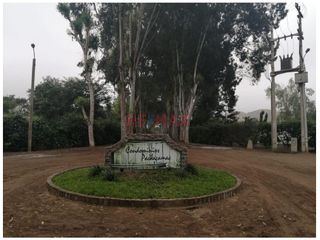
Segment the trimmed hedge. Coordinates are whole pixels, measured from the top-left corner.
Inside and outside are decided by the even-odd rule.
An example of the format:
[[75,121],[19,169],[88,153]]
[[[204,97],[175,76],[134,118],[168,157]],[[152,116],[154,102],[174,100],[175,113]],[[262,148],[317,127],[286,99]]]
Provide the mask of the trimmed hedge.
[[8,116],[4,115],[3,120],[3,150],[6,151],[26,151],[27,149],[28,127],[28,123],[26,119],[20,115],[10,115]]
[[[33,126],[33,145],[32,143],[33,150],[39,150],[56,149],[88,146],[88,135],[87,126],[81,115],[68,114],[63,116],[57,121],[51,121],[49,122],[42,118],[34,117]],[[28,119],[21,115],[5,115],[3,119],[3,143],[4,151],[26,151],[27,149]],[[96,119],[94,128],[96,145],[102,145],[114,143],[120,140],[120,128],[119,124],[103,119]]]
[[[190,137],[190,142],[196,143],[226,146],[237,146],[246,147],[248,139],[252,139],[254,143],[259,143],[267,147],[271,146],[271,123],[252,121],[227,123],[217,122],[209,122],[203,125],[191,126],[189,135]],[[81,115],[76,115],[71,113],[61,117],[58,121],[50,122],[38,117],[34,117],[33,128],[33,150],[40,150],[79,147],[88,146],[88,142],[87,127]],[[19,115],[10,114],[3,117],[3,145],[4,151],[27,151],[27,141],[28,121],[26,117]],[[119,141],[121,136],[119,123],[100,118],[95,120],[94,128],[96,145],[102,145],[111,144]],[[279,142],[288,146],[291,136],[297,137],[300,148],[300,122],[284,122],[277,125],[279,138]],[[308,123],[309,142],[309,146],[314,149],[316,148],[316,123]]]
[[[189,135],[190,137],[190,142],[196,143],[225,146],[237,146],[246,147],[249,138],[255,143],[259,143],[263,145],[267,148],[271,146],[271,123],[252,121],[248,121],[246,122],[225,123],[221,122],[209,122],[203,125],[191,126]],[[278,141],[285,145],[289,145],[291,137],[297,137],[300,148],[301,135],[300,130],[300,122],[284,122],[282,123],[278,123],[277,127],[278,135]],[[316,123],[308,123],[309,147],[316,149]]]
[[255,123],[242,122],[236,123],[230,123],[228,124],[220,122],[210,122],[206,124],[199,126],[191,126],[189,135],[191,142],[196,143],[215,145],[231,146],[236,143],[242,146],[246,146],[249,137],[255,135],[256,128]]

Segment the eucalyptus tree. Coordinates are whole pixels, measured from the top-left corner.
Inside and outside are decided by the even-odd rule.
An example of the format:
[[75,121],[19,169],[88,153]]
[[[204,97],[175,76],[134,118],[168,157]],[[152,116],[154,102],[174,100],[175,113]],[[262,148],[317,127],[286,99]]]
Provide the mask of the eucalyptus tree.
[[[100,36],[103,55],[98,68],[103,71],[107,80],[115,85],[118,91],[120,103],[122,136],[126,136],[126,113],[132,114],[136,111],[154,111],[153,107],[160,111],[167,111],[167,121],[173,121],[168,116],[172,115],[176,118],[169,131],[167,122],[166,128],[174,139],[189,143],[189,128],[192,118],[196,121],[206,121],[214,116],[223,117],[232,121],[236,119],[236,113],[234,109],[237,99],[235,92],[236,87],[244,77],[248,77],[254,82],[258,80],[270,58],[270,50],[268,46],[268,35],[271,24],[275,29],[286,14],[285,4],[259,3],[238,4],[234,3],[151,4],[121,4],[103,3],[99,9],[98,14],[101,27]],[[133,128],[127,130],[132,134]],[[179,127],[176,122],[180,121]]]
[[98,68],[103,71],[107,80],[115,85],[117,89],[120,101],[121,117],[121,136],[124,137],[127,133],[132,134],[134,129],[131,124],[126,127],[126,121],[127,117],[131,118],[135,115],[137,104],[140,98],[141,91],[137,91],[137,80],[141,74],[141,69],[146,48],[149,47],[153,37],[156,33],[155,26],[160,12],[158,4],[134,3],[121,4],[107,3],[103,3],[99,6],[98,13],[98,18],[101,25],[100,34],[103,55]]
[[[162,4],[163,12],[159,25],[159,33],[152,46],[158,50],[150,52],[149,56],[156,68],[155,76],[163,77],[157,81],[163,88],[163,95],[170,99],[173,114],[186,119],[180,119],[184,123],[177,126],[173,125],[171,129],[171,137],[189,143],[189,128],[191,119],[204,122],[215,116],[224,117],[233,120],[237,117],[234,109],[237,99],[235,92],[236,87],[244,77],[249,77],[253,82],[258,81],[260,74],[264,71],[264,67],[270,59],[270,52],[267,38],[271,24],[276,28],[281,20],[286,15],[285,4],[264,4],[208,3],[202,4],[195,3],[191,4]],[[166,86],[171,86],[169,92]]]
[[80,45],[83,55],[82,61],[77,65],[83,69],[82,74],[87,84],[89,92],[89,113],[86,111],[84,106],[82,106],[82,110],[83,116],[87,124],[88,128],[88,133],[89,143],[90,147],[95,146],[94,133],[94,110],[95,106],[94,102],[94,88],[92,76],[93,69],[95,61],[94,52],[96,52],[98,48],[98,36],[96,35],[94,19],[93,12],[93,5],[88,3],[59,3],[57,8],[64,18],[68,20],[70,28],[67,33]]

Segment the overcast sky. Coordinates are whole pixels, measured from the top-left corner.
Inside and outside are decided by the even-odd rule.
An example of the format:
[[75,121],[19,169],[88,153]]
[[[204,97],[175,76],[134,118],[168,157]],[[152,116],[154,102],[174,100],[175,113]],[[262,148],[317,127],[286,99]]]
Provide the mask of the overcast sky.
[[[3,93],[5,95],[14,95],[22,97],[26,97],[26,93],[31,84],[31,79],[32,49],[30,45],[33,41],[36,45],[36,57],[37,61],[35,85],[41,82],[42,78],[49,75],[58,78],[75,76],[79,76],[81,70],[76,66],[81,58],[81,50],[77,43],[72,41],[70,36],[66,34],[68,23],[56,10],[56,4],[52,3],[7,3],[3,5],[4,19],[4,28]],[[248,79],[244,79],[237,88],[238,102],[235,110],[247,112],[263,108],[270,109],[270,100],[266,98],[265,89],[270,86],[270,82],[263,76],[258,84],[253,86]],[[315,90],[316,86],[316,32],[315,23],[316,13],[316,9],[312,7],[312,3],[307,2],[302,5],[302,9],[305,16],[303,20],[304,40],[304,49],[309,48],[311,49],[305,60],[306,68],[309,73],[309,82],[306,86]],[[287,7],[289,10],[288,18],[283,20],[281,24],[281,28],[275,32],[275,36],[286,34],[295,33],[297,28],[296,11],[293,3],[288,3]],[[280,55],[294,53],[294,68],[298,63],[298,40],[281,41],[281,43],[278,53]],[[280,75],[276,77],[276,82],[284,86],[287,84],[289,79],[294,76],[294,72]],[[276,65],[277,71],[280,65]],[[311,99],[315,99],[314,95]]]

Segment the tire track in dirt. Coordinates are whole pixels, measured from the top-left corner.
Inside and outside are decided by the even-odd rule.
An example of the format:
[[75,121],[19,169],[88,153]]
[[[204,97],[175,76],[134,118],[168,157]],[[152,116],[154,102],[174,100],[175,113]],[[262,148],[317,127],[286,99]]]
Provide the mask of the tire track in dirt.
[[93,149],[78,149],[59,151],[45,151],[39,153],[57,156],[32,158],[24,159],[11,153],[9,158],[4,157],[4,236],[57,236],[103,236],[107,237],[132,236],[164,237],[181,236],[232,236],[315,236],[315,155],[309,154],[277,154],[265,151],[225,150],[217,150],[193,148],[189,150],[189,160],[194,164],[226,170],[242,179],[243,183],[241,191],[234,197],[210,204],[195,207],[166,209],[126,208],[86,205],[88,204],[76,202],[50,195],[47,191],[45,181],[52,174],[69,168],[103,163],[104,151],[102,147]]

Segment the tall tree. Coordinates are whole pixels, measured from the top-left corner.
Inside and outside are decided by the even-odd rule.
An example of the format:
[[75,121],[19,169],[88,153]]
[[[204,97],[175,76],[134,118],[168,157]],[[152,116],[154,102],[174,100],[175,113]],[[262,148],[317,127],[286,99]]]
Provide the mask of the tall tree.
[[[199,4],[164,4],[164,14],[161,18],[159,36],[155,38],[154,45],[161,48],[157,53],[149,56],[155,66],[157,76],[160,67],[165,65],[160,61],[168,61],[168,67],[164,70],[168,72],[167,77],[171,83],[172,95],[171,100],[174,115],[179,116],[184,123],[177,128],[172,127],[171,136],[177,139],[177,133],[179,132],[179,140],[188,143],[188,135],[190,122],[195,110],[194,119],[204,121],[212,117],[221,115],[235,121],[236,115],[234,107],[237,100],[235,89],[244,76],[244,72],[256,82],[270,57],[270,51],[266,47],[268,30],[271,21],[276,26],[286,13],[283,4]],[[165,85],[159,79],[159,84]],[[186,119],[183,121],[181,115]]]
[[[123,111],[134,112],[138,108],[140,112],[145,111],[152,112],[156,109],[167,113],[167,122],[164,127],[165,131],[169,131],[173,138],[188,143],[189,139],[189,128],[192,118],[196,121],[205,121],[215,116],[223,117],[233,122],[237,117],[234,109],[237,99],[235,92],[236,87],[244,77],[249,76],[254,82],[258,80],[270,56],[267,38],[270,22],[276,27],[286,13],[284,4],[237,4],[193,3],[191,4],[102,4],[99,14],[103,29],[101,36],[101,42],[104,54],[101,62],[107,79],[114,82],[118,89],[123,82],[123,90],[119,91],[119,98],[124,94],[122,107]],[[148,39],[144,49],[142,42],[144,38]],[[168,130],[169,122],[176,120]],[[143,47],[135,47],[136,42]],[[148,28],[149,23],[154,28]],[[168,116],[173,115],[173,119]]]
[[94,53],[98,48],[98,38],[94,31],[94,22],[92,14],[92,4],[86,3],[59,3],[57,7],[59,12],[69,21],[70,27],[68,34],[72,36],[72,39],[75,39],[81,47],[83,54],[83,60],[77,65],[83,68],[82,74],[87,84],[89,92],[89,113],[85,111],[82,111],[84,119],[85,119],[88,127],[88,135],[90,148],[91,147],[95,146],[94,133],[93,129],[94,125],[94,91],[92,75],[93,67],[95,62]]
[[[155,32],[155,26],[159,13],[159,8],[157,4],[134,3],[126,4],[113,4],[103,3],[99,8],[99,19],[102,27],[100,31],[101,43],[103,53],[103,57],[100,62],[100,68],[104,73],[109,81],[116,85],[120,101],[121,117],[121,124],[122,138],[128,133],[131,134],[134,130],[132,124],[126,125],[126,119],[135,117],[137,103],[139,100],[141,91],[137,91],[138,84],[136,79],[140,76],[144,53],[146,49],[150,44],[151,39]],[[119,59],[116,72],[116,65],[115,58]]]

